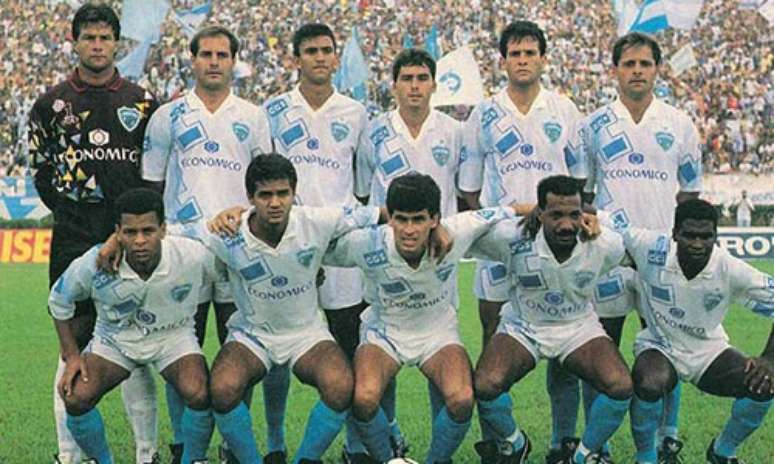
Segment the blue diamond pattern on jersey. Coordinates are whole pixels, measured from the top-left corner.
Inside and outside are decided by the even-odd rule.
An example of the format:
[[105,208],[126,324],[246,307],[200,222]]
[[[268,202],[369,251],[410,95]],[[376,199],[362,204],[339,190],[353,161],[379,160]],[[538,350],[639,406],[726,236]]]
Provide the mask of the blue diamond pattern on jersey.
[[279,136],[282,142],[287,148],[295,144],[305,136],[305,131],[303,126],[301,123],[297,123],[286,130]]
[[618,158],[631,150],[631,145],[625,133],[614,138],[607,144],[601,148],[601,152],[603,160],[608,163]]
[[685,158],[683,162],[680,166],[678,171],[681,178],[685,180],[688,183],[692,183],[699,176],[692,160],[689,156],[686,160]]
[[190,222],[201,218],[201,213],[199,208],[195,199],[191,198],[179,209],[176,215],[177,221],[182,222]]
[[565,163],[568,169],[572,168],[578,164],[578,159],[570,145],[564,147],[563,151]]
[[177,140],[183,151],[186,151],[192,147],[204,141],[206,137],[206,134],[200,122],[197,121],[193,126],[183,131],[177,138]]
[[506,158],[511,151],[521,143],[522,139],[521,135],[512,127],[508,132],[495,143],[495,147],[500,154],[500,159]]
[[258,257],[256,261],[239,270],[240,275],[246,280],[252,282],[264,280],[272,276],[272,273],[268,266],[265,262],[262,257]]
[[393,297],[409,294],[413,291],[407,281],[399,278],[390,282],[384,283],[381,284],[382,289],[388,294]]
[[518,280],[522,287],[527,288],[539,288],[543,287],[543,282],[539,274],[532,274],[530,275],[519,275]]
[[380,167],[386,178],[409,166],[406,160],[402,151],[400,152],[382,162],[380,165]]
[[651,285],[651,295],[654,299],[659,301],[663,303],[667,303],[669,304],[673,303],[672,299],[672,295],[670,289],[662,287]]
[[766,317],[774,317],[774,304],[761,302],[755,302],[752,309],[756,313]]
[[132,312],[137,309],[140,305],[139,301],[136,300],[134,296],[131,296],[129,300],[124,301],[113,306],[113,308],[120,316],[124,316]]
[[494,285],[501,282],[506,278],[507,274],[507,269],[504,265],[500,264],[496,264],[488,267],[488,277],[491,284]]
[[596,292],[597,300],[601,302],[608,301],[614,299],[623,293],[623,287],[620,276],[616,276],[614,279],[601,282],[596,285]]

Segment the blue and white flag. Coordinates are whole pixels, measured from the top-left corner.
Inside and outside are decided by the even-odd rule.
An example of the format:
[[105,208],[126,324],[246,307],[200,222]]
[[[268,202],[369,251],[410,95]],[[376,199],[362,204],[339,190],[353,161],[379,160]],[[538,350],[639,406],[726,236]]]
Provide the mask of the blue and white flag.
[[116,65],[122,77],[138,79],[143,75],[145,63],[153,40],[149,38],[145,41],[141,42],[123,58]]
[[425,38],[425,49],[431,56],[435,61],[439,60],[442,54],[442,51],[439,43],[438,30],[434,23]]
[[178,23],[189,39],[193,37],[201,24],[205,21],[212,9],[212,1],[208,1],[189,10],[179,10],[174,12],[174,20]]
[[695,56],[691,43],[689,42],[681,48],[673,55],[669,61],[670,67],[672,68],[675,78],[687,70],[698,65],[698,62]]
[[120,23],[122,36],[142,42],[149,38],[154,43],[158,41],[160,37],[160,30],[163,23],[170,8],[169,3],[165,0],[123,0],[122,13]]
[[403,49],[406,49],[413,48],[414,44],[414,42],[412,37],[409,33],[405,33],[403,37],[402,45]]
[[701,12],[703,5],[703,0],[663,0],[664,8],[667,18],[669,27],[676,29],[689,30],[693,28]]
[[349,90],[353,90],[353,97],[358,100],[363,101],[367,98],[367,89],[366,85],[369,74],[369,70],[361,50],[358,37],[357,28],[355,27],[343,50],[340,65],[334,77],[333,81],[338,91],[343,92]]
[[639,7],[632,23],[628,30],[630,32],[642,32],[652,34],[661,30],[666,29],[669,25],[663,1],[661,0],[645,0]]
[[431,98],[431,106],[464,105],[475,105],[484,99],[484,89],[479,67],[469,46],[463,46],[443,56],[438,62],[436,74],[437,87]]

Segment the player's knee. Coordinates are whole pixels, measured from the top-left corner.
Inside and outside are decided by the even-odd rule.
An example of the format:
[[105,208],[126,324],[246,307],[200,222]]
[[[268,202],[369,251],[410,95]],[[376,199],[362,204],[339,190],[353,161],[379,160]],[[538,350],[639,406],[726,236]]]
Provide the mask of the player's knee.
[[618,400],[625,400],[631,398],[634,393],[634,389],[632,380],[628,372],[623,372],[610,375],[608,379],[605,380],[600,391],[609,397]]
[[496,398],[507,389],[503,379],[491,372],[477,371],[475,375],[474,384],[475,398],[481,400],[489,401]]
[[212,408],[215,412],[221,413],[225,413],[235,408],[242,401],[244,393],[244,386],[235,379],[225,376],[220,376],[216,377],[212,377],[210,383],[210,392]]
[[635,393],[639,399],[649,402],[654,402],[666,396],[673,387],[667,373],[652,372],[646,373],[634,370],[633,379]]
[[204,380],[197,382],[188,382],[185,387],[181,388],[180,393],[186,405],[192,409],[199,410],[207,409],[210,405],[209,393],[206,381]]
[[327,375],[319,384],[319,390],[321,398],[325,404],[335,411],[343,411],[347,409],[351,406],[353,393],[353,381],[351,373],[343,373],[340,375]]
[[95,399],[91,397],[83,392],[77,392],[77,391],[63,398],[67,413],[71,415],[78,416],[85,414],[95,407],[96,403]]
[[447,395],[445,399],[445,404],[450,417],[457,422],[463,422],[469,420],[472,415],[474,401],[473,396],[473,391],[471,387],[464,388],[461,388]]
[[355,389],[352,407],[353,414],[358,421],[370,421],[376,414],[380,405],[380,397],[378,388],[365,388],[359,387]]

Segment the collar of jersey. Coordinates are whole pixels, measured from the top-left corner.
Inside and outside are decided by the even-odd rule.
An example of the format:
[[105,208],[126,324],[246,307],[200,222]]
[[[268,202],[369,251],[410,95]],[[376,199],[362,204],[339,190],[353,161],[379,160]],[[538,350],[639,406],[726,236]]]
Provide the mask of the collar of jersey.
[[123,81],[117,68],[115,70],[112,78],[102,86],[96,87],[90,85],[82,80],[77,69],[74,69],[69,78],[69,82],[76,92],[82,93],[89,89],[106,89],[112,91],[116,91],[120,88]]
[[199,110],[211,115],[215,115],[219,114],[236,103],[236,99],[230,91],[227,98],[223,101],[218,109],[213,114],[208,110],[200,98],[196,94],[194,90],[187,92],[185,98],[189,108]]
[[251,232],[249,226],[249,219],[255,210],[254,206],[244,213],[242,220],[243,234],[245,238],[245,244],[249,250],[265,252],[267,251],[275,253],[286,241],[295,237],[296,233],[296,221],[295,217],[299,206],[295,205],[291,208],[288,220],[288,224],[280,241],[276,247],[271,247]]
[[679,264],[677,257],[677,244],[673,239],[670,248],[664,268],[666,272],[663,279],[668,282],[692,282],[698,279],[711,280],[714,278],[714,271],[718,257],[722,249],[716,246],[713,250],[709,260],[703,269],[690,281],[687,280]]
[[420,142],[425,136],[427,134],[433,130],[435,126],[435,110],[431,108],[427,118],[423,123],[418,136],[416,139],[412,136],[405,122],[400,115],[397,109],[389,112],[388,117],[393,128],[397,134],[403,135],[406,140],[415,144]]
[[300,86],[295,86],[288,94],[291,101],[294,106],[302,106],[306,112],[311,115],[322,114],[334,106],[339,94],[334,85],[333,92],[320,108],[314,111],[300,91]]
[[548,104],[546,98],[547,91],[540,85],[538,93],[527,114],[523,114],[516,106],[509,96],[507,90],[508,90],[507,86],[496,95],[495,96],[495,100],[512,114],[521,119],[525,119],[530,117],[536,112],[547,108]]
[[[148,280],[152,279],[155,276],[165,276],[169,274],[171,268],[168,247],[165,239],[162,239],[162,247],[160,260],[156,268],[152,273]],[[126,260],[126,254],[124,254],[119,265],[118,273],[120,278],[124,280],[141,280],[140,276],[131,267]]]
[[[660,106],[664,104],[664,103],[654,96],[654,97],[644,114],[639,124],[641,124],[647,121],[656,120],[660,119],[663,112],[660,110]],[[611,104],[613,111],[618,118],[619,119],[625,119],[634,124],[633,119],[629,111],[621,101],[620,98],[616,98]]]
[[535,247],[538,254],[541,258],[549,258],[557,262],[561,267],[567,263],[568,263],[581,253],[582,248],[587,244],[579,240],[578,240],[569,258],[562,263],[558,263],[546,240],[543,227],[541,227],[535,239]]

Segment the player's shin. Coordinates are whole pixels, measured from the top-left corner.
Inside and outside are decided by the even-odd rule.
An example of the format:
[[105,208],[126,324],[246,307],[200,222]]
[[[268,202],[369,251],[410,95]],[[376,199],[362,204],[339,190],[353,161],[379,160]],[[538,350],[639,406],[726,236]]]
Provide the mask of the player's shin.
[[621,400],[614,399],[604,394],[600,393],[593,403],[589,417],[588,423],[575,456],[575,461],[580,463],[584,462],[586,454],[590,451],[596,452],[600,450],[603,445],[615,432],[620,426],[629,407],[631,399],[629,398]]
[[579,395],[580,391],[578,378],[568,371],[562,368],[559,360],[550,360],[546,373],[546,387],[551,403],[552,429],[551,448],[558,449],[561,445],[563,438],[575,436],[575,432],[580,401]]
[[661,418],[661,413],[663,409],[663,401],[659,400],[655,402],[644,401],[636,396],[633,397],[630,409],[630,414],[632,434],[636,450],[636,462],[639,464],[657,464],[656,434]]
[[452,456],[463,440],[470,426],[471,422],[470,417],[463,422],[457,422],[449,416],[447,408],[444,406],[434,419],[432,427],[432,438],[428,455],[426,460],[427,464],[439,463],[450,461]]
[[123,402],[133,430],[136,444],[136,462],[140,463],[151,462],[156,451],[158,435],[156,389],[152,372],[149,366],[135,368],[129,377],[121,385]]
[[287,365],[282,366],[276,366],[268,372],[266,376],[262,379],[262,386],[264,394],[264,405],[267,433],[267,444],[268,452],[281,451],[286,451],[284,431],[284,425],[290,381],[290,370]]
[[388,438],[389,426],[385,413],[380,406],[375,417],[368,421],[360,421],[355,419],[355,423],[359,434],[369,453],[373,458],[379,461],[387,461],[393,457]]
[[664,438],[669,437],[676,440],[678,437],[678,430],[679,414],[681,398],[681,383],[679,379],[674,389],[664,398],[663,405],[664,414],[658,432],[658,444],[662,443]]
[[214,413],[215,422],[219,431],[228,444],[230,449],[240,462],[251,463],[261,463],[261,457],[258,451],[252,428],[251,418],[245,403],[241,402],[236,407],[229,411],[222,414],[218,413]]
[[347,411],[339,412],[332,409],[319,399],[317,403],[313,408],[307,421],[307,426],[303,438],[296,455],[295,462],[301,459],[319,460],[338,434],[341,429],[347,415]]
[[731,415],[724,429],[715,442],[714,451],[719,455],[723,457],[732,457],[736,455],[736,451],[739,445],[751,434],[760,427],[771,405],[772,400],[761,402],[746,398],[741,398],[734,401],[732,408]]
[[482,437],[485,439],[498,439],[502,440],[511,435],[518,429],[512,415],[513,404],[509,394],[507,392],[490,401],[482,400],[478,400],[479,419],[492,433],[491,437]]
[[66,363],[58,356],[57,370],[55,375],[53,392],[54,406],[54,414],[56,423],[56,427],[58,446],[58,453],[57,457],[62,464],[68,464],[79,463],[81,460],[81,451],[70,431],[67,425],[67,417],[64,402],[57,388],[57,386],[65,370]]
[[206,460],[207,456],[207,451],[214,428],[214,420],[212,412],[209,408],[205,410],[195,410],[185,407],[182,419],[182,429],[184,440],[183,455],[182,462],[187,463],[197,460]]
[[85,414],[78,416],[73,416],[67,413],[67,426],[76,442],[87,456],[96,460],[101,464],[112,464],[113,460],[106,440],[104,424],[101,416],[96,407]]
[[182,420],[185,407],[184,401],[175,388],[170,383],[165,383],[165,388],[168,412],[173,435],[173,444],[182,444],[184,439],[182,427]]

